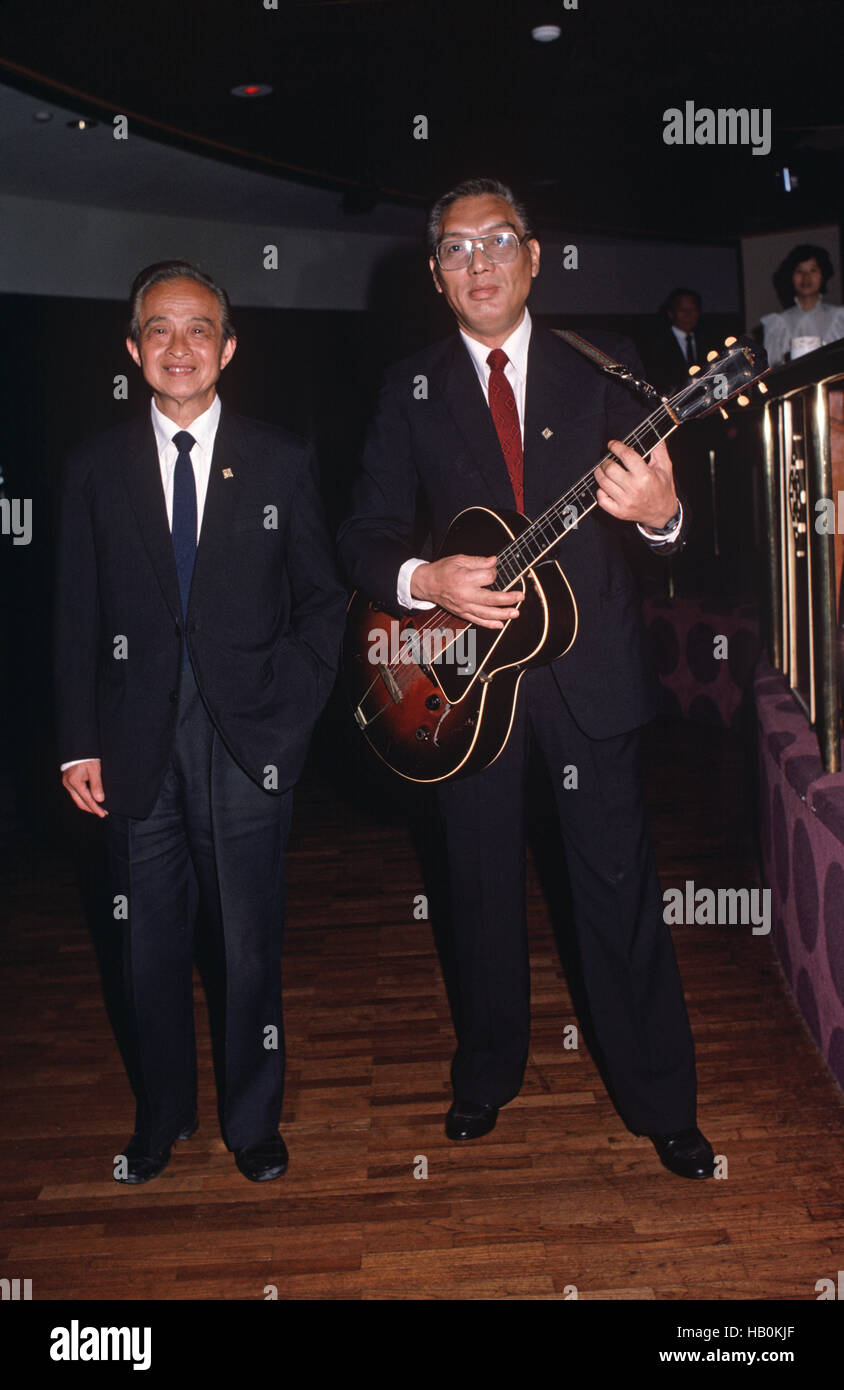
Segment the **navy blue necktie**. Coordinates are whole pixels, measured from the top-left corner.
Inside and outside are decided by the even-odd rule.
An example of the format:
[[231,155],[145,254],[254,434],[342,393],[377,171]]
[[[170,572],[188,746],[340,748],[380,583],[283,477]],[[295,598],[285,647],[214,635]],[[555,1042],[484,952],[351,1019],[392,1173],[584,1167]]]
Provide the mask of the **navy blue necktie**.
[[197,502],[195,478],[189,452],[196,441],[188,431],[179,431],[172,437],[178,451],[174,475],[171,534],[176,563],[183,615],[186,616],[196,552],[197,528]]

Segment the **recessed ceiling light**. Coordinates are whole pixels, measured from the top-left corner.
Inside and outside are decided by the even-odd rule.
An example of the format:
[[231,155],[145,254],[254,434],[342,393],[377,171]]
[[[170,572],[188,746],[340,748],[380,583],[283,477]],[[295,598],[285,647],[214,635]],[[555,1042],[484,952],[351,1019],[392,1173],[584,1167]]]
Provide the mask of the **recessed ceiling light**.
[[43,109],[38,109],[33,114],[33,119],[40,123],[47,123],[53,119],[53,113]]
[[74,130],[85,131],[96,127],[97,122],[83,118],[67,121],[67,127]]
[[231,88],[231,94],[238,97],[251,98],[255,98],[267,96],[272,93],[273,89],[271,85],[259,83],[251,83],[235,86]]
[[531,32],[534,40],[541,43],[550,43],[560,38],[562,31],[559,25],[553,24],[542,24],[534,27]]

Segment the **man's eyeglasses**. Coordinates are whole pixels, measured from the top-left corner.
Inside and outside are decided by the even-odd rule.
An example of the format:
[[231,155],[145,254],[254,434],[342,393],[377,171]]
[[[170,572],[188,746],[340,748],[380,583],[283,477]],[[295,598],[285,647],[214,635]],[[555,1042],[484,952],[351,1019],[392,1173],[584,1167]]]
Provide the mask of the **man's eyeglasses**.
[[515,260],[524,241],[528,239],[530,234],[526,234],[520,238],[515,232],[506,231],[491,233],[477,238],[449,239],[441,241],[436,249],[436,260],[442,270],[459,270],[470,265],[476,248],[480,248],[487,260],[494,264],[511,262]]

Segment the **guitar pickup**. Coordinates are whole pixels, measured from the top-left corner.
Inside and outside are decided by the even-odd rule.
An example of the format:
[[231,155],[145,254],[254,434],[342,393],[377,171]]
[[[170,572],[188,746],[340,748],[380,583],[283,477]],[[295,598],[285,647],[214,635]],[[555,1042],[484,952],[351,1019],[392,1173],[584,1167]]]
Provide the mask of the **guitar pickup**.
[[402,693],[394,677],[387,666],[383,663],[379,663],[378,670],[392,700],[397,704],[402,701]]

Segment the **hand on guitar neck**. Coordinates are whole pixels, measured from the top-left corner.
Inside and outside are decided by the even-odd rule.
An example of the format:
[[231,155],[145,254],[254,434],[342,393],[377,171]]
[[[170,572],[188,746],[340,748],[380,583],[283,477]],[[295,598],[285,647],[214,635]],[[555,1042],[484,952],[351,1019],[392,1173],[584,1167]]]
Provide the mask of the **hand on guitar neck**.
[[[419,565],[412,574],[410,587],[413,598],[432,602],[458,617],[489,629],[502,629],[507,621],[518,616],[519,604],[524,596],[522,589],[499,592],[490,589],[497,575],[497,556],[472,556],[457,554]],[[671,462],[664,443],[659,443],[651,452],[649,461],[621,441],[611,440],[609,446],[615,458],[606,461],[596,469],[594,474],[598,487],[596,498],[601,507],[615,517],[653,528],[664,527],[676,513],[678,505]]]
[[478,557],[459,554],[445,557],[431,563],[422,563],[413,572],[410,585],[412,597],[432,602],[458,617],[469,620],[483,628],[502,629],[506,620],[518,617],[520,603],[524,597],[523,589],[515,589],[504,592],[493,591],[488,587],[496,580],[497,556]]
[[654,447],[647,461],[632,448],[617,440],[609,440],[609,449],[619,462],[612,459],[605,461],[595,469],[594,476],[598,486],[596,500],[605,511],[619,519],[634,522],[644,527],[656,529],[666,526],[677,511],[678,501],[674,485],[672,464],[665,444],[661,442]]

